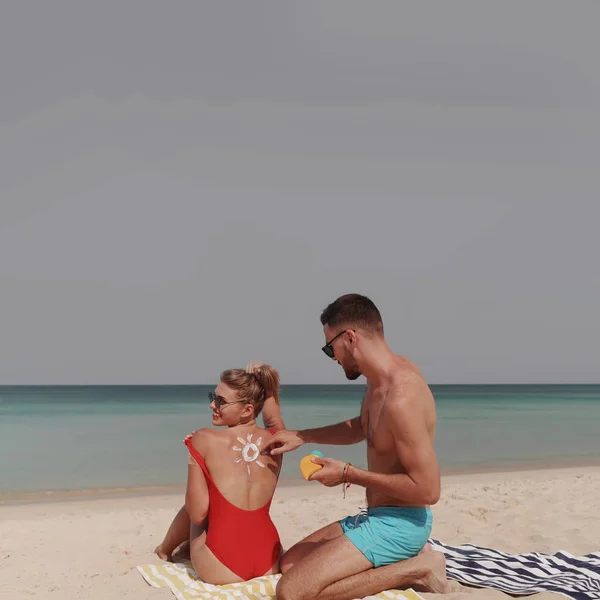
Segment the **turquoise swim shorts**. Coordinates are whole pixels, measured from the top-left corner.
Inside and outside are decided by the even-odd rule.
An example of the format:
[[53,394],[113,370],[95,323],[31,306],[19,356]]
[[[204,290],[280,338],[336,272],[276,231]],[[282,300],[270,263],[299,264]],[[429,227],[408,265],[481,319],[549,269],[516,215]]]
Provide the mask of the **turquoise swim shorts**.
[[354,516],[347,517],[340,522],[343,532],[364,556],[376,567],[387,565],[416,556],[426,543],[429,538],[432,526],[432,513],[428,508],[384,506],[384,507],[371,508]]

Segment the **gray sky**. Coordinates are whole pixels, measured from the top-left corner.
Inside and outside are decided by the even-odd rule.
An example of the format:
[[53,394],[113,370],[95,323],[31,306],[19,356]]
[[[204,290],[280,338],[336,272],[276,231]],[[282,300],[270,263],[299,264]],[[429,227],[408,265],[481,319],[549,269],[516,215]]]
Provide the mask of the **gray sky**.
[[431,383],[508,382],[598,382],[600,359],[599,195],[600,135],[599,3],[592,2],[517,1],[389,2],[109,2],[6,2],[0,27],[0,383],[213,383],[222,369],[262,358],[280,369],[284,383],[344,383],[343,371],[321,353],[320,310],[338,295],[352,290],[369,294],[382,310],[388,340],[395,350],[416,360]]

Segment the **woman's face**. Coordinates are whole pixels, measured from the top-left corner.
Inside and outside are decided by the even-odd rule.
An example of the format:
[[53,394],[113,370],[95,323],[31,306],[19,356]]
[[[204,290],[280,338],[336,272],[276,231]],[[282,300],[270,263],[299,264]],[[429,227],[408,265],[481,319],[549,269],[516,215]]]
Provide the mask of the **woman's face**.
[[237,397],[234,390],[221,381],[211,396],[210,406],[212,410],[212,423],[216,426],[234,426],[240,423],[242,419],[252,415],[252,407],[248,402]]

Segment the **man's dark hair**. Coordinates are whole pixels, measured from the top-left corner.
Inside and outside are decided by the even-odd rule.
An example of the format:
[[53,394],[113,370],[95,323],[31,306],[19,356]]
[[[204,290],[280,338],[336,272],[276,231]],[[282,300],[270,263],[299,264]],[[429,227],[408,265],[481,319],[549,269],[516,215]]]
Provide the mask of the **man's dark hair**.
[[374,303],[368,297],[357,294],[348,294],[340,297],[326,307],[322,313],[320,318],[322,325],[327,325],[332,328],[343,326],[349,327],[354,327],[371,332],[383,334],[383,323],[381,315]]

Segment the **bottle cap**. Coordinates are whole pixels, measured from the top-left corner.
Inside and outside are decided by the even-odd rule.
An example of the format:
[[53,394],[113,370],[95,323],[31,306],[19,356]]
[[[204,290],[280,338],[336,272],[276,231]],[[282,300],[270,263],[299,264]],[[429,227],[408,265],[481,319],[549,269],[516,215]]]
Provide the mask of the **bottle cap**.
[[318,450],[314,450],[309,453],[312,455],[316,455],[322,458],[325,456]]

